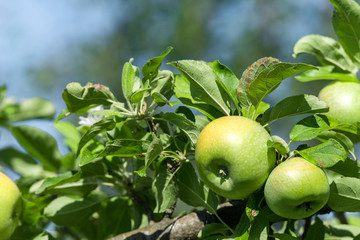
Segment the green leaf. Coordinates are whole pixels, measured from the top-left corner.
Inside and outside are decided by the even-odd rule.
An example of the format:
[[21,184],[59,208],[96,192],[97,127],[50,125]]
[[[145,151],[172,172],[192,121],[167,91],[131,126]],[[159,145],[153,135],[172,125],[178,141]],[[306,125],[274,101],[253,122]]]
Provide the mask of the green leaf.
[[275,239],[282,240],[299,240],[299,238],[292,236],[288,234],[282,233],[276,233],[270,236],[274,237]]
[[195,118],[195,124],[200,132],[201,132],[204,127],[211,122],[210,119],[203,115],[196,115]]
[[[202,61],[190,60],[183,60],[179,61],[170,63],[180,71],[186,78],[197,86],[196,93],[193,93],[196,99],[203,101],[211,105],[226,115],[229,115],[230,109],[224,100],[220,90],[217,84],[217,75],[213,72],[212,68]],[[191,89],[192,93],[196,89]]]
[[339,68],[343,71],[348,71],[356,74],[357,68],[356,66],[345,52],[342,46],[334,39],[329,37],[318,35],[307,35],[299,40],[295,45],[293,51],[293,57],[296,57],[301,54],[304,53],[315,55],[323,65],[327,65],[331,64]]
[[111,117],[105,117],[99,121],[90,126],[90,127],[86,132],[81,138],[78,144],[78,148],[77,153],[78,155],[82,149],[87,143],[93,139],[99,134],[102,132],[104,132],[112,129],[115,127],[115,123],[113,118]]
[[2,110],[3,110],[7,121],[19,121],[31,119],[53,119],[55,112],[55,108],[54,104],[50,101],[45,99],[39,98],[31,98],[22,101],[17,104],[5,105]]
[[198,136],[199,136],[200,132],[196,126],[195,123],[190,120],[187,119],[187,118],[180,114],[168,112],[169,113],[164,114],[163,118],[176,126],[184,132],[189,138],[193,144],[196,144]]
[[47,232],[41,227],[37,227],[24,224],[23,224],[19,226],[18,226],[15,231],[13,235],[11,236],[11,240],[22,240],[26,239],[39,240],[56,240],[51,234]]
[[160,56],[152,58],[145,63],[142,69],[142,74],[143,74],[145,79],[154,79],[157,75],[160,67],[163,60],[173,49],[173,47],[168,47],[167,49],[160,54]]
[[6,97],[6,85],[1,85],[0,88],[0,106],[2,107],[4,106],[2,106]]
[[356,212],[360,211],[360,179],[351,177],[341,177],[335,179],[330,185],[330,196],[328,202],[328,206],[335,211],[344,212]]
[[202,91],[200,87],[194,82],[186,78],[182,75],[175,75],[174,92],[176,97],[184,104],[189,107],[191,107],[199,111],[204,114],[209,118],[213,120],[220,117],[226,114],[220,111],[215,107],[209,104],[204,100],[199,98],[198,93]]
[[155,136],[153,140],[150,144],[147,150],[145,157],[145,166],[148,167],[155,159],[159,157],[163,150],[163,148],[162,141],[158,138]]
[[216,61],[207,64],[213,69],[214,72],[217,76],[217,82],[224,90],[229,96],[232,100],[236,106],[238,106],[237,91],[237,89],[239,85],[239,80],[236,76],[228,67],[216,60]]
[[333,12],[333,16],[332,21],[334,29],[338,37],[341,44],[347,53],[353,60],[357,62],[359,67],[360,59],[360,6],[356,1],[352,0],[329,0],[334,6],[336,10]]
[[[179,106],[175,111],[175,113],[184,115],[185,117],[193,122],[195,122],[195,116],[193,112],[187,107],[183,106]],[[201,115],[196,115],[199,116],[203,116]]]
[[268,148],[274,148],[282,155],[286,155],[290,154],[290,151],[289,146],[286,142],[285,140],[280,137],[276,135],[272,135],[271,138],[272,139],[267,142]]
[[333,80],[346,81],[357,82],[359,81],[356,75],[352,73],[345,73],[333,72],[333,71],[335,67],[333,65],[330,65],[326,66],[316,67],[319,69],[310,70],[306,71],[300,75],[299,76],[295,76],[296,79],[302,82],[307,82],[317,80]]
[[250,83],[248,93],[249,98],[252,104],[257,107],[264,97],[270,93],[277,88],[282,81],[294,75],[302,72],[308,70],[316,68],[311,65],[299,63],[284,63],[280,62],[269,66],[259,73],[254,80]]
[[145,140],[123,139],[115,139],[117,140],[107,142],[105,148],[103,152],[98,155],[101,156],[111,156],[130,157],[145,154],[150,145],[151,142]]
[[114,236],[114,235],[132,230],[133,222],[135,217],[133,212],[134,210],[130,200],[125,197],[114,197],[103,203],[101,208],[98,210],[99,215],[97,228],[98,236],[97,234],[98,239],[109,239]]
[[135,66],[132,65],[133,58],[132,57],[129,61],[124,64],[122,72],[122,80],[121,78],[122,84],[122,89],[125,99],[130,100],[130,97],[134,91],[138,90],[140,86],[140,76],[139,69]]
[[219,201],[216,194],[210,190],[207,186],[202,183],[198,177],[191,163],[184,163],[180,169],[176,174],[179,186],[179,198],[184,202],[189,205],[194,207],[201,206],[208,210],[211,213],[215,214]]
[[239,240],[248,240],[249,238],[249,229],[251,225],[251,223],[249,218],[247,215],[246,211],[243,211],[243,212],[240,218],[239,222],[236,227],[235,234],[236,238],[234,239]]
[[143,137],[149,133],[139,124],[140,122],[136,120],[130,119],[115,119],[116,125],[114,126],[116,127],[106,133],[111,140],[120,139],[137,139],[139,140],[145,138]]
[[328,111],[328,105],[324,102],[319,100],[316,96],[304,94],[305,95],[299,95],[288,97],[284,99],[278,103],[273,107],[266,111],[263,116],[261,122],[263,124],[268,123],[268,124],[276,120],[280,119],[284,117],[313,113],[322,113]]
[[151,91],[152,94],[155,93],[165,94],[166,92],[171,91],[172,86],[174,82],[174,73],[168,70],[162,70],[164,71],[159,71],[157,77],[151,81],[150,85],[152,90]]
[[151,88],[141,88],[136,91],[134,92],[133,93],[130,98],[131,100],[131,102],[135,103],[139,103],[143,98],[149,96]]
[[264,214],[263,215],[261,211],[260,212],[255,218],[253,223],[252,224],[249,235],[249,239],[253,239],[266,240],[268,239],[269,225],[269,221]]
[[237,91],[237,96],[240,104],[242,108],[248,109],[250,107],[251,103],[248,94],[250,84],[254,81],[261,72],[272,65],[280,62],[278,59],[270,57],[265,57],[260,59],[259,59],[249,66],[248,67],[243,73],[241,79],[240,77],[239,85]]
[[78,195],[82,196],[87,195],[92,191],[98,187],[98,182],[95,181],[97,180],[85,179],[80,179],[79,181],[63,184],[60,186],[56,186],[47,190],[46,190],[42,193],[46,194],[59,195]]
[[161,93],[155,92],[153,94],[152,92],[152,97],[156,103],[160,105],[161,106],[165,105],[166,104],[172,107],[172,106],[176,105],[180,103],[179,101],[170,102],[168,98],[167,98],[163,95]]
[[70,113],[75,113],[80,114],[85,112],[89,109],[96,106],[100,105],[109,106],[113,101],[117,101],[116,99],[108,87],[100,84],[96,84],[88,83],[83,87],[77,82],[68,84],[63,92],[62,96],[67,108]]
[[102,156],[98,156],[105,150],[105,147],[98,141],[94,139],[93,139],[88,142],[85,145],[79,152],[78,156],[79,162],[79,166],[83,166],[88,164],[95,160],[100,158]]
[[257,119],[258,117],[259,116],[265,112],[270,108],[270,104],[266,103],[262,101],[261,101],[256,109],[255,110],[255,106],[251,105],[250,110],[249,112],[248,109],[241,109],[242,115],[242,116],[246,116],[253,119]]
[[156,206],[154,210],[155,213],[162,213],[164,212],[176,203],[179,189],[177,183],[173,177],[173,174],[168,171],[165,165],[164,165],[160,169],[152,185],[152,190],[154,194],[156,203]]
[[51,136],[47,133],[37,128],[23,125],[25,126],[19,126],[10,128],[13,134],[22,147],[29,153],[40,161],[43,165],[45,170],[55,171],[59,168],[60,164],[61,155],[58,149],[56,140]]
[[76,153],[77,151],[79,142],[81,138],[80,134],[76,127],[72,124],[68,122],[58,122],[54,124],[54,126],[65,138],[65,140],[64,140],[66,144],[72,152]]
[[323,132],[319,135],[316,137],[321,141],[326,141],[330,139],[334,139],[340,143],[344,148],[346,151],[354,155],[354,144],[349,137],[348,138],[345,134],[334,131],[326,131],[324,132]]
[[206,224],[200,231],[197,236],[198,238],[203,239],[209,239],[207,238],[213,235],[219,235],[224,236],[227,234],[228,230],[223,224],[219,223],[209,223],[211,224]]
[[42,216],[41,210],[42,212],[42,206],[36,201],[28,201],[28,200],[23,198],[22,200],[22,204],[21,221],[23,225],[28,225],[35,226],[39,220]]
[[89,217],[99,208],[101,200],[91,197],[86,197],[84,198],[76,196],[61,196],[52,201],[44,210],[44,216],[56,224],[62,226],[75,226],[80,224]]
[[330,129],[330,124],[326,116],[322,115],[313,115],[308,117],[307,117],[298,122],[293,128],[290,133],[290,137],[291,141],[305,141],[313,139],[317,137],[321,133]]
[[358,135],[360,131],[358,124],[345,123],[341,123],[337,120],[333,118],[323,115],[312,115],[305,118],[298,122],[293,128],[290,133],[290,137],[291,141],[305,141],[313,139],[325,132],[331,130],[339,132],[343,132]]
[[73,173],[75,172],[68,171],[64,173],[55,177],[51,177],[45,178],[41,185],[35,190],[36,189],[31,189],[32,191],[36,190],[35,191],[36,194],[40,194],[47,190],[51,189],[64,184],[73,182],[78,181],[81,177],[81,173],[79,172]]
[[303,158],[313,163],[322,168],[326,168],[334,166],[337,162],[342,161],[344,162],[347,157],[347,152],[339,142],[333,139],[330,139],[325,142],[320,144],[313,147],[307,148],[299,151],[295,151],[296,154],[300,154]]
[[104,161],[99,160],[101,161],[94,161],[88,164],[81,166],[80,165],[82,179],[83,178],[92,177],[101,177],[105,175],[108,171],[108,169],[104,162]]
[[305,240],[315,240],[324,239],[325,237],[325,228],[323,223],[316,215],[315,220],[315,222],[310,226],[306,235],[306,236]]
[[28,176],[40,177],[44,175],[44,170],[42,166],[35,160],[30,156],[24,153],[20,152],[15,149],[11,147],[7,147],[9,148],[4,148],[0,150],[0,160],[1,164],[4,164],[11,168],[12,170],[25,177]]

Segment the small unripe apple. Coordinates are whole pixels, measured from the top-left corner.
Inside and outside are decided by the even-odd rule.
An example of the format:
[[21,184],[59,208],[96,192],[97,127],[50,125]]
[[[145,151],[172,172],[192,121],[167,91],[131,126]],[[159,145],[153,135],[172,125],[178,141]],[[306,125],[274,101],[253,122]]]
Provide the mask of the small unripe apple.
[[319,99],[327,103],[329,111],[327,115],[336,119],[341,122],[348,123],[355,123],[360,121],[360,82],[346,82],[338,81],[325,86],[319,93]]
[[246,198],[265,183],[266,179],[273,168],[275,164],[276,158],[274,149],[268,147],[267,143],[270,138],[269,133],[257,122],[245,117],[237,116],[229,116],[216,119],[209,123],[201,132],[198,139],[195,152],[195,157],[197,169],[201,178],[208,187],[218,194],[230,199],[242,199]]
[[308,217],[320,210],[328,201],[330,190],[328,179],[324,171],[320,168],[300,157],[295,157],[280,163],[270,174],[266,182],[264,192],[266,203],[273,212],[282,217],[293,219],[300,219]]
[[21,194],[17,186],[8,176],[1,172],[0,173],[0,240],[4,240],[9,239],[15,230],[18,225],[19,220],[21,213],[22,207],[22,203]]

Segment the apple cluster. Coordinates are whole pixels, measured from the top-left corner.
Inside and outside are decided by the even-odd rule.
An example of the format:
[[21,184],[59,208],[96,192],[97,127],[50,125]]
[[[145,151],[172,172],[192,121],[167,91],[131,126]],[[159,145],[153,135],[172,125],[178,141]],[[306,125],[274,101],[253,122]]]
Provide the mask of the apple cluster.
[[196,165],[200,176],[206,185],[216,193],[230,199],[244,199],[264,185],[264,194],[266,202],[270,209],[278,215],[286,218],[299,219],[309,217],[321,209],[327,202],[330,190],[327,176],[323,170],[304,159],[299,157],[294,157],[284,161],[275,167],[276,161],[276,153],[274,148],[268,147],[268,142],[271,137],[264,127],[257,122],[248,118],[240,116],[227,116],[213,120],[203,129],[199,136],[195,152]]

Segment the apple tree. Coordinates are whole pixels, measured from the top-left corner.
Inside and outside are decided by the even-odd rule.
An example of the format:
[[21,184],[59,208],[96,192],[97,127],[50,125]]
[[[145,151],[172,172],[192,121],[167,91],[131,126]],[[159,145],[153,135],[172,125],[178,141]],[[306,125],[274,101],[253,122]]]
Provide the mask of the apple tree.
[[[136,66],[133,58],[124,64],[121,77],[122,99],[118,99],[110,89],[100,83],[69,83],[61,94],[66,107],[56,118],[53,125],[62,135],[68,151],[64,154],[59,151],[57,141],[45,131],[25,124],[30,119],[53,119],[55,112],[53,104],[45,99],[35,98],[17,102],[6,96],[6,86],[0,87],[0,126],[8,130],[23,149],[7,147],[0,150],[1,165],[20,175],[16,182],[21,192],[22,202],[19,224],[10,239],[86,239],[91,240],[114,239],[349,239],[360,239],[359,216],[347,214],[360,211],[360,173],[355,145],[360,135],[360,84],[356,75],[360,66],[360,7],[354,0],[330,0],[334,6],[333,25],[339,41],[318,34],[302,37],[294,46],[294,58],[300,54],[311,54],[317,57],[320,67],[304,63],[283,62],[272,57],[264,57],[251,64],[239,78],[226,66],[219,61],[181,60],[166,63],[165,59],[173,51],[171,46],[157,56],[150,59],[141,67]],[[303,94],[287,97],[272,106],[263,100],[285,80],[291,81],[293,76],[303,82],[321,79],[337,80],[322,90],[318,96]],[[272,132],[272,122],[295,116],[303,116],[289,131],[289,142]]]

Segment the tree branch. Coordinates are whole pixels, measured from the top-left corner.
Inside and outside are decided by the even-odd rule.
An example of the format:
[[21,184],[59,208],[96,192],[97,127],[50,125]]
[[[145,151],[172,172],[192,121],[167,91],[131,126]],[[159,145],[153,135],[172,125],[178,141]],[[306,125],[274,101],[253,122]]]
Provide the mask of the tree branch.
[[[172,218],[165,217],[161,221],[147,225],[148,226],[115,236],[110,240],[140,240],[167,239],[171,240],[190,239],[196,239],[199,232],[206,224],[219,222],[216,217],[205,210],[195,211],[183,216]],[[245,201],[233,201],[231,202],[227,202],[219,205],[218,212],[219,216],[226,220],[226,223],[232,227],[235,227],[239,220],[241,215],[245,208]]]

